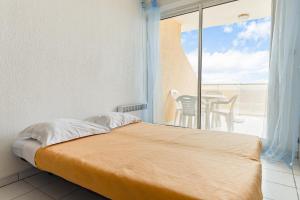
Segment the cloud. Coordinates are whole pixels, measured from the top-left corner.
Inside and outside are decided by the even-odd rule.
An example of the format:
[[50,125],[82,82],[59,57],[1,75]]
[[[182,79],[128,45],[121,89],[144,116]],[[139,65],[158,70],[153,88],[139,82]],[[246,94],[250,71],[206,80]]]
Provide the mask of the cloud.
[[230,26],[224,26],[224,30],[222,30],[226,33],[231,33],[233,30],[234,29]]
[[256,21],[252,21],[248,23],[241,24],[240,27],[242,27],[243,30],[238,34],[237,39],[234,40],[233,43],[234,46],[240,46],[244,45],[246,41],[253,41],[258,42],[258,44],[262,41],[266,40],[270,38],[270,32],[271,24],[270,19],[267,18],[267,19]]
[[[233,50],[229,50],[225,52],[217,52],[213,53],[203,52],[203,79],[205,83],[249,83],[266,82],[267,80],[269,61],[269,51],[244,52]],[[197,66],[198,60],[198,55],[197,50],[187,55],[187,57],[192,66],[192,67],[196,74],[198,70]]]
[[[252,20],[248,22],[243,22],[231,25],[222,26],[224,33],[234,34],[235,38],[228,42],[233,45],[225,50],[219,50],[215,52],[207,52],[204,47],[203,53],[203,65],[202,74],[204,83],[260,83],[268,81],[269,55],[269,48],[259,45],[264,44],[270,39],[270,31],[271,25],[270,18],[264,18],[266,19]],[[188,59],[195,73],[198,74],[198,49],[194,49],[190,52],[186,51]],[[223,34],[225,38],[230,34]]]

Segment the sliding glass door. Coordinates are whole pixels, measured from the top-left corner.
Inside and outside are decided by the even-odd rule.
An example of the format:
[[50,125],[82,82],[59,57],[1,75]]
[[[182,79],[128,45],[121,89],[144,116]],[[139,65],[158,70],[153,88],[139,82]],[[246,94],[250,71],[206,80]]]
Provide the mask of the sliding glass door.
[[163,121],[161,123],[170,125],[194,128],[197,128],[197,119],[198,111],[197,107],[198,103],[198,65],[199,21],[199,12],[194,12],[192,13],[186,14],[161,20],[160,29],[160,53],[162,93],[162,101],[163,109],[162,117]]
[[226,4],[210,5],[201,4],[196,8],[198,11],[180,15],[161,20],[160,30],[162,81],[163,121],[160,123],[177,126],[251,134],[264,137],[264,125],[266,114],[268,71],[269,59],[271,0],[244,0],[242,1],[234,1]]
[[202,83],[201,87],[202,91],[202,115],[207,116],[205,121],[202,125],[202,129],[216,130],[249,134],[256,135],[260,137],[264,137],[264,124],[266,116],[267,90],[268,76],[270,35],[271,13],[271,2],[267,0],[263,1],[255,0],[244,0],[242,1],[236,1],[203,9],[202,48]]

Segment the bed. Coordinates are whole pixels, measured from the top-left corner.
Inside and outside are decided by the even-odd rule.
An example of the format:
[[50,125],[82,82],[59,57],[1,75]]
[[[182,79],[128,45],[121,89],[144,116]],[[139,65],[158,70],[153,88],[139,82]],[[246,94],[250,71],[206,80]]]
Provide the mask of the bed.
[[[261,183],[261,165],[260,161],[261,143],[259,138],[251,136],[199,130],[149,124],[140,122],[114,129],[110,133],[86,137],[42,148],[38,148],[36,144],[16,144],[14,148],[16,154],[30,162],[41,170],[52,173],[111,199],[136,200],[162,200],[168,199],[177,200],[181,199],[222,200],[262,200]],[[25,152],[24,148],[30,149]]]

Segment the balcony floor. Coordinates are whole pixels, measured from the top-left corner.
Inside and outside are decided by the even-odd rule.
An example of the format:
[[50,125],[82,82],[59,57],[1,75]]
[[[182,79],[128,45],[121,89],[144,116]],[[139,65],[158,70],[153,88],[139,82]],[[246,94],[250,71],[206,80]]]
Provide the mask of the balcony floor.
[[[251,135],[256,136],[261,138],[265,138],[266,136],[266,117],[264,116],[241,115],[240,115],[237,115],[235,118],[234,127],[232,132],[234,133]],[[222,117],[221,116],[220,121],[221,122],[219,127],[210,128],[209,130],[219,131],[223,131],[227,132],[227,126],[224,118]],[[174,125],[173,121],[166,123],[162,123],[168,125]],[[205,123],[206,122],[202,121],[202,126],[203,128]],[[192,127],[195,128],[195,127],[196,126]]]
[[[241,115],[237,115],[234,124],[234,128],[233,132],[242,134],[246,134],[256,136],[263,138],[265,138],[266,134],[266,129],[265,131],[266,125],[265,127],[266,121],[266,117],[264,116],[257,116]],[[216,128],[212,128],[211,130],[223,131],[227,131],[227,127],[224,119],[221,118],[221,126]]]

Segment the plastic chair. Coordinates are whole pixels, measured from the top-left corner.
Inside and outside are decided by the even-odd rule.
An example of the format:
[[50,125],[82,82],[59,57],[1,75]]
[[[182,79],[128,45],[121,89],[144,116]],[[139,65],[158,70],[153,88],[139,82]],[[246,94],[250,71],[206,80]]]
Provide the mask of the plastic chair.
[[177,121],[180,119],[180,116],[182,112],[182,108],[181,104],[177,101],[177,98],[182,94],[178,93],[180,92],[174,89],[173,89],[171,90],[170,91],[170,96],[175,100],[176,104],[175,118],[173,124],[175,126],[177,125]]
[[184,127],[188,127],[192,128],[196,124],[197,106],[197,97],[194,96],[184,95],[177,98],[177,102],[179,102],[182,106],[182,112],[180,118],[179,124]]
[[[224,116],[226,121],[228,131],[230,132],[233,131],[234,127],[233,125],[234,119],[234,106],[238,97],[238,95],[234,95],[234,96],[229,99],[230,100],[224,101],[220,101],[212,102],[211,107],[212,118],[212,122],[215,122],[216,118],[216,117],[220,116]],[[228,105],[230,109],[224,110],[219,109],[219,105]]]

